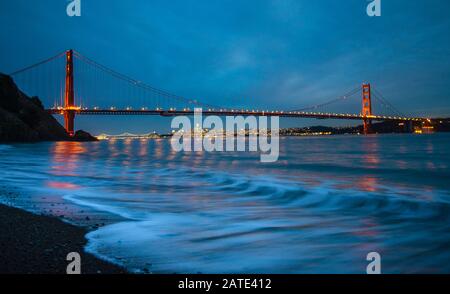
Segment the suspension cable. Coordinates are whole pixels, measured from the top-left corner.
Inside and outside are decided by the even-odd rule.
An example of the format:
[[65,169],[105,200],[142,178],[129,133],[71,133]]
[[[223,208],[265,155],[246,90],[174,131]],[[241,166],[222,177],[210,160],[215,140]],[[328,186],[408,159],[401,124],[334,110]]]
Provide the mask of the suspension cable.
[[375,93],[374,97],[396,113],[401,116],[406,116],[394,106],[384,97],[382,93],[375,88],[373,88],[373,89]]
[[360,87],[358,87],[339,97],[323,103],[316,105],[311,106],[296,110],[293,110],[293,112],[300,112],[308,110],[315,109],[327,106],[343,100],[345,100],[351,97],[360,91]]
[[50,62],[56,59],[61,57],[61,56],[65,55],[66,52],[64,51],[54,56],[37,63],[26,67],[22,69],[16,71],[9,74],[11,76],[13,76],[29,70],[39,66],[46,63]]
[[74,51],[74,55],[80,60],[93,66],[115,77],[133,85],[140,88],[151,91],[160,95],[168,98],[172,98],[184,103],[193,104],[198,106],[218,107],[207,104],[201,103],[195,100],[188,99],[171,93],[167,91],[160,89],[154,87],[142,82],[120,73],[105,66],[98,63],[93,60],[86,57],[82,55],[78,52]]

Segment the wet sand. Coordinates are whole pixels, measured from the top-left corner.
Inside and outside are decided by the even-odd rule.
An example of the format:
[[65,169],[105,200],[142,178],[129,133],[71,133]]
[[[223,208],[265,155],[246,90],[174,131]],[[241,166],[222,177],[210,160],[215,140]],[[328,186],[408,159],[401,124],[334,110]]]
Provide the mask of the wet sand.
[[11,207],[0,205],[0,274],[66,274],[66,268],[70,261],[66,261],[67,254],[71,252],[78,252],[81,256],[81,270],[82,274],[122,274],[127,271],[120,267],[99,259],[83,250],[87,240],[85,239],[86,229],[68,224],[56,218],[46,216],[36,215]]

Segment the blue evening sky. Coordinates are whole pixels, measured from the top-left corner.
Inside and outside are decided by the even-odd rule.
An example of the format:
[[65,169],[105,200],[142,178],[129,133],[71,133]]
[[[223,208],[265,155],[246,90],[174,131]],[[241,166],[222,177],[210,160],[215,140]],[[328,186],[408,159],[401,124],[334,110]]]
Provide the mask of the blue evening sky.
[[[67,0],[0,0],[0,71],[7,73],[35,62],[71,47],[87,56],[118,71],[174,93],[216,105],[232,107],[245,107],[294,109],[325,101],[351,90],[365,81],[369,81],[403,112],[412,115],[437,116],[450,114],[450,0],[382,0],[382,17],[371,18],[366,15],[367,0],[170,0],[82,0],[82,16],[70,18],[66,14]],[[138,132],[170,129],[170,120],[161,118],[88,118],[77,118],[76,126],[96,133],[103,132],[116,133],[127,130]],[[283,120],[283,126],[313,124],[324,124],[324,121]]]

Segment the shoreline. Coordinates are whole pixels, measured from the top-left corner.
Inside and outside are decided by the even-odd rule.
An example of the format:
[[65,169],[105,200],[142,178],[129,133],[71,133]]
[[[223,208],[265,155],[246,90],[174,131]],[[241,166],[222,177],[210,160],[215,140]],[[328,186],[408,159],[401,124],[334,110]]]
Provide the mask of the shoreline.
[[3,274],[66,274],[66,268],[70,262],[65,259],[70,252],[78,252],[81,257],[81,274],[125,274],[130,272],[121,267],[103,260],[89,253],[85,252],[84,248],[87,242],[85,236],[88,232],[85,228],[72,225],[54,217],[42,215],[38,215],[16,208],[0,204],[0,272]]
[[[279,138],[304,138],[331,137],[352,136],[357,137],[361,136],[398,135],[420,135],[424,136],[429,135],[450,133],[446,131],[435,131],[437,132],[425,133],[420,134],[411,132],[391,132],[373,133],[366,135],[359,133],[325,133],[321,134],[311,133],[287,134],[279,134]],[[120,137],[98,138],[98,136],[93,136],[97,140],[81,140],[73,139],[49,140],[27,141],[2,141],[0,138],[0,145],[25,144],[47,143],[66,142],[84,143],[108,141],[111,140],[167,140],[171,138],[171,136],[163,136],[158,138],[154,137]],[[247,135],[244,137],[247,138],[251,136]],[[226,138],[228,136],[222,136],[222,138]],[[237,135],[232,136],[237,138]]]

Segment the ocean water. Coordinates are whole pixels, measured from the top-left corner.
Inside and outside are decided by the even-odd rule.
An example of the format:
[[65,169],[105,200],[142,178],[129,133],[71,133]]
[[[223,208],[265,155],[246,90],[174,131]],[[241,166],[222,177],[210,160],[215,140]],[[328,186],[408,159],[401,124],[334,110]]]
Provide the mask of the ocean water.
[[172,151],[168,140],[115,140],[87,143],[64,142],[31,144],[0,145],[0,202],[31,211],[59,217],[66,221],[90,228],[86,250],[100,257],[123,265],[133,272],[174,273],[366,273],[367,253],[375,251],[381,255],[382,273],[450,273],[450,134],[427,135],[392,135],[285,138],[280,139],[280,160],[275,163],[260,163],[258,153],[213,153],[195,152],[179,153]]

